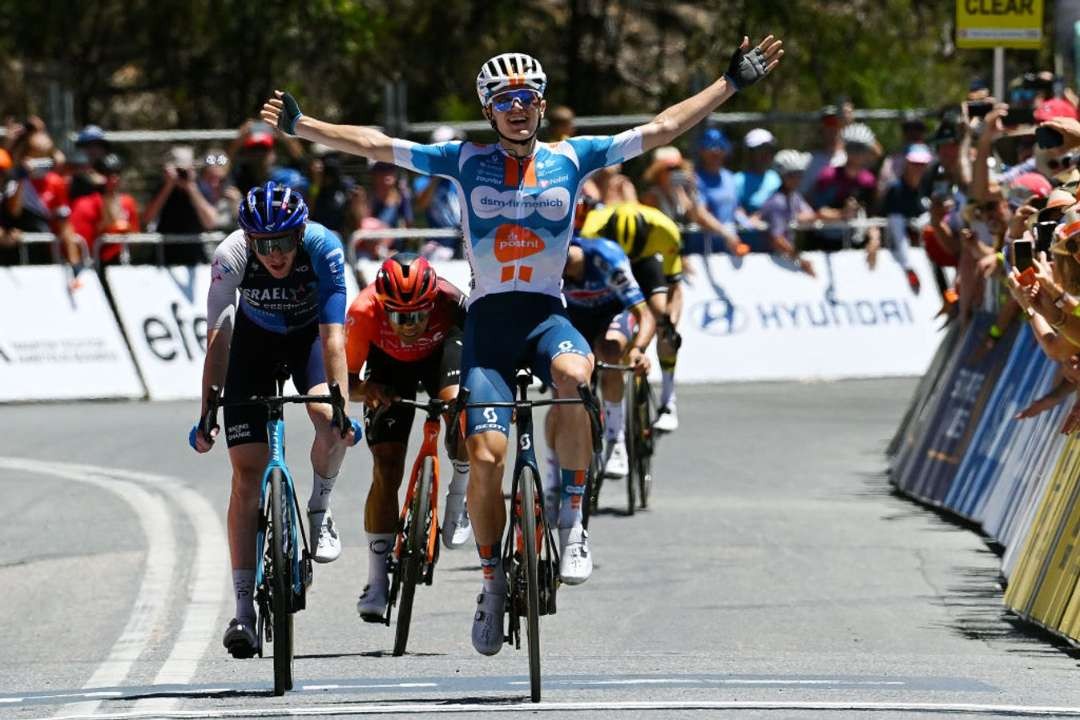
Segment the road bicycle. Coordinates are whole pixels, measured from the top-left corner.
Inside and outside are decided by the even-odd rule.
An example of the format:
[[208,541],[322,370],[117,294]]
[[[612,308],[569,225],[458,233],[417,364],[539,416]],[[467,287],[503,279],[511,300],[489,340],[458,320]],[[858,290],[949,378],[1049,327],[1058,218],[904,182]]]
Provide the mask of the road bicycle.
[[[389,627],[391,623],[393,607],[398,606],[393,656],[404,655],[407,646],[415,591],[418,584],[432,585],[435,566],[439,556],[439,532],[438,513],[439,477],[438,441],[441,416],[453,407],[455,403],[432,398],[425,402],[396,397],[391,404],[410,406],[425,411],[426,417],[423,426],[423,441],[413,465],[397,528],[394,549],[386,558],[391,582],[387,608],[384,621]],[[380,409],[379,413],[387,411],[388,406]]]
[[600,446],[601,432],[599,405],[587,383],[577,387],[579,398],[559,398],[529,401],[527,394],[533,377],[529,370],[521,369],[516,376],[516,400],[476,403],[468,403],[469,392],[467,388],[460,389],[457,405],[459,411],[468,408],[511,408],[514,412],[517,446],[511,490],[513,509],[509,514],[504,545],[503,567],[507,570],[509,586],[506,606],[507,624],[505,642],[521,649],[521,618],[526,617],[526,634],[529,663],[531,700],[538,703],[541,698],[541,669],[539,617],[556,613],[556,595],[559,584],[559,548],[543,508],[543,491],[534,449],[532,411],[534,407],[568,404],[584,404],[589,417],[594,451]]
[[[629,382],[625,382],[624,402],[625,406],[625,432],[629,471],[626,476],[627,504],[627,515],[633,515],[638,508],[643,509],[647,508],[652,485],[652,460],[657,432],[653,426],[657,415],[655,396],[647,378],[634,373],[634,366],[627,364],[613,364],[597,361],[593,381],[595,387],[600,371],[619,372],[629,376]],[[603,452],[594,453],[593,465],[598,471],[590,474],[593,481],[589,488],[589,500],[586,511],[590,515],[597,510],[601,487],[605,478]]]
[[259,514],[256,541],[255,595],[257,610],[257,654],[263,658],[263,640],[273,645],[274,673],[274,694],[280,696],[293,687],[292,669],[293,653],[293,614],[306,607],[306,591],[313,579],[312,558],[309,540],[304,527],[293,480],[285,461],[283,407],[290,403],[326,403],[332,406],[335,427],[342,428],[343,438],[351,426],[360,437],[359,427],[346,418],[344,397],[336,383],[330,383],[328,395],[282,395],[287,370],[282,369],[276,374],[277,394],[272,396],[256,396],[243,400],[222,401],[220,387],[212,385],[206,414],[200,422],[203,433],[209,438],[212,429],[217,428],[218,407],[264,406],[267,411],[267,434],[269,446],[269,460],[261,480]]

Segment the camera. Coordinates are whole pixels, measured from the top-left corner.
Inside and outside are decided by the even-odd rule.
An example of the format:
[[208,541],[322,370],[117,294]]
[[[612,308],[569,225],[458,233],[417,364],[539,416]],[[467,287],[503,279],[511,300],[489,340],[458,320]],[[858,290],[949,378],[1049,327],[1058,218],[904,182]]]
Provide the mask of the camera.
[[1022,125],[1034,124],[1034,109],[1031,107],[1018,107],[1011,105],[1008,110],[1002,121],[1003,125],[1011,127]]
[[176,172],[178,179],[186,181],[190,179],[190,170],[187,168],[177,168]]
[[984,118],[993,108],[993,103],[989,101],[972,101],[967,103],[967,112],[969,119]]

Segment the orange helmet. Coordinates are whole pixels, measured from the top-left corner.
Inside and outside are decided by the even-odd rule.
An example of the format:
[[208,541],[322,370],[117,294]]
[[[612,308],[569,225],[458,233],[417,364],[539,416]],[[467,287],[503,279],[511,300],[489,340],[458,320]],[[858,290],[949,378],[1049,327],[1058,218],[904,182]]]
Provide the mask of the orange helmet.
[[387,309],[394,311],[418,310],[432,305],[438,292],[438,279],[435,271],[425,258],[409,252],[400,252],[383,261],[375,279],[375,291],[379,299]]

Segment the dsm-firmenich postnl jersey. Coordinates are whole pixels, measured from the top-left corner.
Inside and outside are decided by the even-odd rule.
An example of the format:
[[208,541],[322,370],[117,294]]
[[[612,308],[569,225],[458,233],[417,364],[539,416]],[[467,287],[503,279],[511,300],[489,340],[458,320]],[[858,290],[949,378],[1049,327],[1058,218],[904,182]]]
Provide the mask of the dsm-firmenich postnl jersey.
[[420,173],[445,177],[455,183],[465,206],[462,215],[465,254],[471,266],[473,278],[469,304],[486,295],[513,291],[539,293],[560,298],[561,278],[572,233],[574,205],[582,183],[593,171],[637,157],[642,151],[642,134],[635,129],[612,136],[581,136],[554,143],[538,143],[533,156],[520,160],[507,154],[498,144],[486,145],[456,141],[427,145],[400,140],[394,140],[394,161],[398,165]]

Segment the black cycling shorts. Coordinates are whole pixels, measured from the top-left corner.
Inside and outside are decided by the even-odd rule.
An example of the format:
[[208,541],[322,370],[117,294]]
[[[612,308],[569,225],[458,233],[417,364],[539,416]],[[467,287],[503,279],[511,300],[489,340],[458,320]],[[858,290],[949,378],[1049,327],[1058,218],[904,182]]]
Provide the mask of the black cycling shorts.
[[681,275],[669,276],[664,275],[662,261],[660,255],[656,255],[637,260],[631,263],[632,274],[637,281],[646,299],[657,293],[666,292],[669,284],[673,284],[681,280]]
[[[373,346],[366,361],[364,380],[389,387],[391,395],[402,398],[415,399],[418,385],[422,385],[429,397],[436,397],[440,391],[459,384],[462,346],[462,334],[460,329],[454,328],[448,332],[441,348],[422,360],[410,363],[396,360]],[[413,407],[396,405],[380,413],[365,405],[365,428],[368,446],[388,442],[407,444],[415,412]]]
[[[281,364],[285,363],[297,391],[303,395],[312,387],[326,381],[322,351],[317,322],[284,334],[274,333],[259,327],[238,308],[230,346],[224,396],[225,401],[240,400],[255,396],[276,395],[276,371]],[[268,414],[264,406],[224,408],[224,428],[228,447],[249,443],[269,443],[266,428]]]

